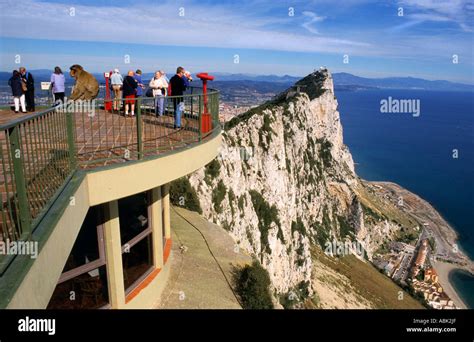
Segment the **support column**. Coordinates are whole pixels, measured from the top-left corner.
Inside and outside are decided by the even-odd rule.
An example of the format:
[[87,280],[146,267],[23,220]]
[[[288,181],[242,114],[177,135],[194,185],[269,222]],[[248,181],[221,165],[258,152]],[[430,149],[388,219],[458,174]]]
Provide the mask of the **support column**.
[[150,191],[151,202],[149,208],[149,216],[151,224],[152,235],[153,253],[153,261],[155,268],[163,268],[163,227],[162,206],[162,202],[161,187],[158,187],[151,190]]
[[107,264],[106,262],[109,299],[110,304],[113,309],[119,309],[125,307],[125,293],[123,275],[122,254],[121,247],[120,226],[118,208],[118,203],[117,200],[104,204],[104,211],[105,217],[104,228],[105,248]]
[[169,183],[162,185],[162,192],[163,214],[163,220],[165,236],[166,240],[171,238],[170,223],[170,208],[169,187]]

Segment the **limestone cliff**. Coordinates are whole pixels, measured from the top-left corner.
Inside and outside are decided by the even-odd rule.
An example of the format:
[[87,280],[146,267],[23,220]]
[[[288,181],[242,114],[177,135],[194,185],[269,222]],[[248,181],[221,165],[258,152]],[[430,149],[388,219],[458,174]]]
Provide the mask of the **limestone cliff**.
[[402,232],[416,224],[401,214],[396,207],[376,196],[372,188],[360,180],[355,173],[351,154],[343,142],[343,134],[331,74],[324,68],[298,81],[295,85],[272,100],[237,117],[226,123],[220,157],[190,176],[190,182],[197,192],[205,217],[227,229],[237,245],[257,257],[269,272],[276,296],[282,297],[295,290],[312,294],[313,288],[311,281],[313,269],[311,254],[311,248],[316,245],[324,249],[328,241],[359,241],[364,248],[368,259],[389,240],[401,237]]

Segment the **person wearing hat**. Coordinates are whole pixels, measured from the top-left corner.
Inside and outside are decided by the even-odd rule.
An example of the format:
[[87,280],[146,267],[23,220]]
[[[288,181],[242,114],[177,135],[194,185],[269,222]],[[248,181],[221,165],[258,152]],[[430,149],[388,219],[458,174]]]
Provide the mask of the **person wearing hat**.
[[119,69],[115,68],[110,78],[110,80],[112,88],[114,95],[113,109],[114,111],[118,111],[120,109],[121,105],[120,100],[122,96],[123,78],[119,71]]

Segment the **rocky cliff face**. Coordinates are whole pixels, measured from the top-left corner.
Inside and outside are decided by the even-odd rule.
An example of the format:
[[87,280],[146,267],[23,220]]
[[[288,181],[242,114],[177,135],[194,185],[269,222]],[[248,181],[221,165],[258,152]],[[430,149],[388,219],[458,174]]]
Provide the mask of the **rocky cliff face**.
[[387,241],[399,235],[402,226],[397,219],[382,212],[383,208],[374,201],[375,195],[355,174],[352,156],[343,142],[342,128],[331,75],[326,69],[308,75],[275,99],[249,111],[226,123],[220,157],[190,176],[190,182],[198,194],[204,216],[228,230],[238,246],[257,257],[269,272],[275,293],[280,296],[302,289],[311,294],[311,275],[313,271],[311,248],[318,245],[325,250],[327,241],[360,241],[367,253],[368,258]]

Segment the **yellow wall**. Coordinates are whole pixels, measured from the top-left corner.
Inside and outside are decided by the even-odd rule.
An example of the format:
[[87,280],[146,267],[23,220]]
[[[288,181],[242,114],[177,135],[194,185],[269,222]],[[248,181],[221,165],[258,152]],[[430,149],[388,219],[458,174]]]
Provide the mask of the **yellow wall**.
[[76,239],[78,233],[89,208],[89,198],[87,184],[84,180],[77,190],[74,195],[74,205],[68,205],[53,231],[21,284],[15,293],[7,308],[46,308],[46,307],[55,288],[64,266]]
[[[124,164],[118,167],[102,170],[89,172],[74,195],[75,205],[68,205],[66,209],[43,248],[10,302],[7,308],[46,308],[80,229],[89,207],[108,202],[156,188],[171,181],[191,173],[205,165],[217,156],[218,151],[221,141],[221,134],[195,146],[181,150],[177,153],[167,155],[154,159],[132,164]],[[162,270],[149,285],[124,307],[130,308],[151,307],[156,297],[161,291],[168,274],[168,269],[166,264]]]

